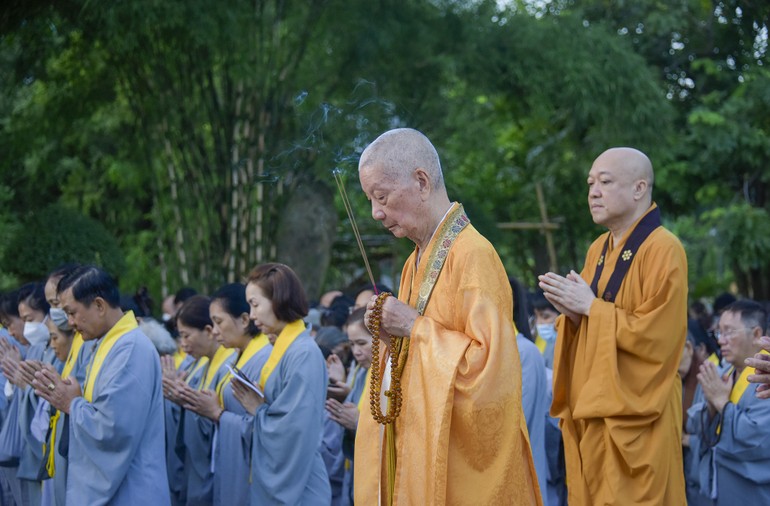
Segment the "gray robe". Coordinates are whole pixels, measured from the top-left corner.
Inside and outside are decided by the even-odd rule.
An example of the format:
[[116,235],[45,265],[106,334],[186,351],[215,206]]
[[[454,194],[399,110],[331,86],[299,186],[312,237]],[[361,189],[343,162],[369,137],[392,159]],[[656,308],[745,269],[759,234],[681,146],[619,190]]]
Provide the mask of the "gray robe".
[[[213,504],[213,474],[211,469],[212,459],[212,446],[215,426],[214,422],[189,410],[183,410],[179,429],[184,446],[184,454],[186,482],[186,496],[187,506],[205,506]],[[212,391],[228,371],[225,364],[234,364],[237,355],[233,354],[226,359],[215,373],[209,387]],[[198,388],[203,378],[204,374],[196,384],[190,383],[191,387]]]
[[[172,506],[184,505],[183,495],[184,491],[184,461],[177,453],[177,440],[182,410],[181,406],[167,399],[164,399],[164,415],[166,451],[166,462]],[[187,355],[179,366],[178,370],[187,372],[188,374],[192,372],[198,362],[191,356]]]
[[[349,506],[353,504],[354,494],[354,477],[353,470],[355,439],[356,431],[344,429],[344,433],[342,443],[342,450],[346,460],[344,477],[342,489],[342,506]],[[360,367],[353,381],[352,389],[344,401],[358,405],[365,388],[368,370]],[[368,400],[364,400],[363,405],[363,409],[369,409],[369,404]]]
[[265,403],[258,409],[254,419],[254,437],[252,449],[252,472],[251,505],[277,504],[296,505],[328,505],[332,501],[328,476],[320,452],[328,377],[325,361],[321,352],[309,332],[305,329],[288,348],[267,381],[265,387]]
[[[40,403],[45,402],[39,399],[31,385],[27,385],[24,389],[20,399],[18,423],[22,436],[23,443],[16,477],[20,480],[24,503],[33,506],[39,506],[41,501],[41,490],[42,482],[38,478],[42,461],[42,447],[43,443],[36,438],[31,431],[31,424]],[[39,343],[29,347],[25,360],[34,360],[53,365],[60,374],[64,364],[56,358],[54,350],[48,346],[48,343]]]
[[[214,505],[248,505],[249,495],[251,461],[251,448],[253,436],[253,418],[233,395],[231,383],[229,381],[222,391],[225,411],[220,418],[217,429],[217,443],[214,453]],[[272,345],[266,345],[245,363],[240,369],[246,375],[255,383],[258,383],[261,372],[271,353]]]
[[[688,411],[687,432],[693,435],[690,439],[697,438],[697,446],[692,449],[697,452],[697,466],[701,492],[706,496],[715,499],[717,505],[732,506],[736,504],[751,505],[770,504],[770,400],[757,399],[755,395],[757,384],[749,384],[737,404],[727,402],[721,415],[710,419],[706,402],[694,403]],[[717,434],[717,425],[721,419],[721,432]]]
[[[69,415],[62,412],[57,422],[57,439],[54,459],[55,473],[52,478],[53,484],[53,506],[65,506],[68,465],[67,455],[62,455],[62,448],[60,447],[63,431],[65,427],[65,420]],[[87,341],[83,343],[70,375],[78,381],[81,386],[81,391],[84,385],[87,369],[89,363],[96,343],[93,341]]]
[[163,405],[160,362],[154,344],[137,328],[122,335],[109,352],[94,383],[92,403],[78,396],[70,403],[69,460],[66,500],[68,505],[155,506],[168,506],[170,502],[165,463]]
[[547,487],[548,465],[545,444],[545,426],[548,415],[549,405],[548,386],[544,360],[537,346],[521,334],[517,334],[517,341],[521,363],[522,381],[522,406],[529,435],[531,449],[541,495],[544,504],[547,504]]

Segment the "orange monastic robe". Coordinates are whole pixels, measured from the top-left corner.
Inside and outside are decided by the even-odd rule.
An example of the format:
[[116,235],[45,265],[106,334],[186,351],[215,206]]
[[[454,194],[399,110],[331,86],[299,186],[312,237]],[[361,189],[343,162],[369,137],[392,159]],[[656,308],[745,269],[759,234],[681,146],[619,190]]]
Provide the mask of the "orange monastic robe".
[[[598,298],[594,300],[588,316],[576,327],[565,317],[559,317],[554,369],[554,397],[550,413],[560,418],[565,452],[570,506],[621,505],[682,505],[686,503],[681,446],[682,407],[681,400],[681,382],[677,371],[686,335],[687,299],[687,263],[685,253],[678,239],[661,225],[650,234],[633,257],[614,303]],[[625,248],[628,232],[619,244],[614,244],[611,235],[598,290],[602,294]],[[589,249],[581,276],[591,284],[608,232],[599,237]]]
[[[541,504],[521,403],[521,370],[512,317],[512,296],[505,271],[495,250],[470,224],[459,233],[451,248],[423,315],[418,318],[412,331],[408,356],[402,376],[403,405],[400,417],[395,422],[397,460],[393,503],[402,505],[453,504]],[[365,505],[385,504],[386,468],[382,443],[382,426],[375,422],[368,408],[360,413],[355,450],[355,503]],[[446,240],[441,235],[442,224],[416,266],[417,250],[410,256],[403,268],[399,299],[415,307],[421,285],[426,276],[430,276],[431,251]],[[381,358],[381,370],[385,372],[385,357]]]

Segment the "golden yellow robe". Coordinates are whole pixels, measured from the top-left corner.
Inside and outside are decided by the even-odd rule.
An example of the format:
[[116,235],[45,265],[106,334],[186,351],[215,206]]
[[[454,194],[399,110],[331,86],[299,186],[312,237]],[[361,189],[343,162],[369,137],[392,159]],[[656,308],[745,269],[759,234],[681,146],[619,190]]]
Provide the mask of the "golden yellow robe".
[[[686,335],[687,299],[687,263],[685,253],[678,239],[661,226],[654,230],[642,244],[634,257],[614,303],[598,298],[594,300],[588,317],[583,317],[578,328],[564,316],[559,318],[554,368],[554,397],[550,414],[560,418],[564,444],[570,505],[685,505],[685,491],[681,445],[682,408],[681,401],[681,382],[677,371]],[[611,237],[597,293],[602,294],[624,249],[628,234],[616,245]],[[589,249],[581,276],[591,284],[608,232],[599,237]]]
[[[451,248],[423,315],[418,318],[412,330],[409,352],[402,376],[403,408],[396,422],[396,473],[393,503],[407,505],[450,504],[541,504],[521,403],[521,370],[512,317],[512,295],[502,263],[492,245],[469,224],[459,235]],[[374,421],[367,403],[360,415],[356,439],[354,468],[355,504],[379,505],[379,497],[385,498],[386,478],[381,426]],[[429,252],[441,238],[437,232],[417,266],[417,250],[410,256],[403,269],[398,299],[415,306],[419,288],[427,272]],[[386,371],[384,355],[381,360],[381,371]]]

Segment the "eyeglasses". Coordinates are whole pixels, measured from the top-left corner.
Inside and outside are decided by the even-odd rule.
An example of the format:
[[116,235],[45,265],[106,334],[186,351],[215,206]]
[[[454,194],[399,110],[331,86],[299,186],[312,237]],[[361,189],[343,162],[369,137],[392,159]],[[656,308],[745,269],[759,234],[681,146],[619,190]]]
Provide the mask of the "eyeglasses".
[[741,332],[743,332],[751,329],[747,327],[744,327],[739,329],[730,329],[723,332],[721,331],[716,331],[714,335],[718,341],[722,337],[729,338],[733,337],[737,335]]

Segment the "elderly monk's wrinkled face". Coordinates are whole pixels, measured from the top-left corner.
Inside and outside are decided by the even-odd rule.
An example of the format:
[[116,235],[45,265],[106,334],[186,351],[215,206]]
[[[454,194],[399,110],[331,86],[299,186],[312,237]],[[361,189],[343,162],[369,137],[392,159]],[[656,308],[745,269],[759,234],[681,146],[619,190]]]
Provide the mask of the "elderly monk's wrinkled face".
[[393,235],[399,238],[407,237],[416,242],[416,238],[420,237],[422,225],[421,221],[422,202],[419,190],[419,183],[411,177],[404,177],[387,173],[376,165],[369,165],[359,170],[359,177],[362,188],[372,205],[372,217],[383,224]]
[[622,158],[616,156],[602,155],[594,163],[587,178],[588,190],[588,204],[594,223],[610,228],[615,223],[622,220],[635,211],[634,191],[635,181],[631,172],[623,168]]

